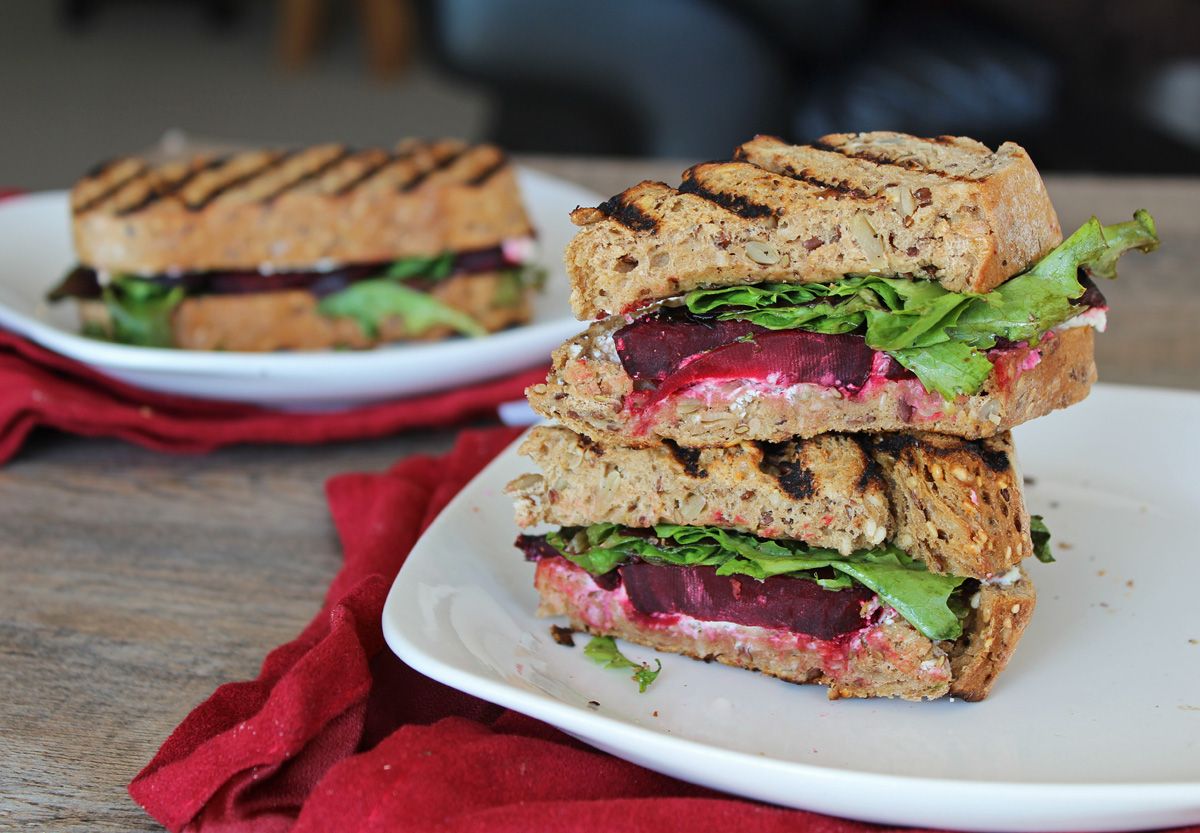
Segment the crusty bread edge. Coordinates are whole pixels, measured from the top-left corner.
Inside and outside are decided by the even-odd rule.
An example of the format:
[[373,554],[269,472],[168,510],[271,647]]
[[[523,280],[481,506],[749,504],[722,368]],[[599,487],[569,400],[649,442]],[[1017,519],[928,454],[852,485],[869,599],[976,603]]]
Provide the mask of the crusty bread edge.
[[1021,579],[1009,588],[985,584],[980,591],[979,605],[968,621],[963,640],[958,643],[951,662],[954,672],[949,694],[972,702],[982,700],[988,696],[999,674],[1004,670],[1033,615],[1036,604],[1036,589],[1022,568]]

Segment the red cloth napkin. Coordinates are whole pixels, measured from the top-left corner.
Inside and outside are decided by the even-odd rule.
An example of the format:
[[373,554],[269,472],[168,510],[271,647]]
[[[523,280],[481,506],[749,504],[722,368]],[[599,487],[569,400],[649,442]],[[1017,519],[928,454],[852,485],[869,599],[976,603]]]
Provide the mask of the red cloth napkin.
[[344,551],[345,565],[330,587],[323,609],[295,640],[269,653],[257,680],[223,685],[185,719],[128,789],[132,797],[172,831],[438,831],[489,833],[544,831],[656,833],[719,831],[858,833],[882,828],[803,812],[784,810],[733,798],[662,776],[592,749],[539,722],[470,697],[417,674],[392,655],[383,642],[380,619],[386,592],[419,534],[462,486],[517,435],[511,428],[464,432],[453,450],[444,457],[413,456],[381,474],[347,474],[329,480],[326,493]]
[[15,334],[0,330],[0,465],[16,454],[33,428],[43,426],[81,435],[118,437],[152,449],[179,452],[206,452],[225,445],[256,442],[303,444],[383,436],[403,430],[431,426],[443,427],[493,415],[499,403],[521,398],[525,387],[545,379],[545,367],[459,389],[335,412],[297,413],[274,411],[244,404],[211,401],[151,392],[116,381],[80,363],[47,350]]

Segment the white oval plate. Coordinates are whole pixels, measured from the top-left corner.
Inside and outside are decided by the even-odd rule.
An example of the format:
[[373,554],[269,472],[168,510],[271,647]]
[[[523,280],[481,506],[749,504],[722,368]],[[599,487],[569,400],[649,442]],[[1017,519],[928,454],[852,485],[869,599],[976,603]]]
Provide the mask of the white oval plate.
[[561,253],[575,231],[567,215],[577,205],[593,205],[604,199],[587,188],[522,167],[519,179],[528,212],[539,235],[538,260],[548,271],[547,290],[536,302],[533,323],[482,338],[384,346],[370,351],[334,351],[283,353],[242,353],[172,350],[114,344],[81,337],[73,303],[47,304],[43,297],[75,262],[70,236],[68,198],[65,192],[37,193],[0,202],[0,325],[117,379],[151,390],[200,397],[291,408],[343,406],[447,389],[502,375],[546,361],[550,351],[584,326],[572,317],[568,302],[569,290]]
[[537,619],[531,567],[511,545],[517,531],[503,485],[533,465],[509,448],[458,495],[413,548],[383,610],[383,629],[391,649],[418,671],[461,690],[549,722],[605,751],[682,779],[777,804],[881,823],[982,831],[1120,830],[1200,823],[1200,623],[1195,600],[1200,589],[1200,477],[1200,394],[1100,385],[1086,402],[1017,429],[1031,511],[1044,514],[1056,540],[1057,564],[1029,566],[1039,591],[1038,607],[1027,633],[989,699],[981,703],[860,700],[827,701],[822,687],[791,685],[757,674],[623,644],[621,649],[638,662],[659,656],[664,670],[644,695],[626,673],[603,669],[584,658],[580,636],[574,649],[557,645],[548,633],[552,620]]

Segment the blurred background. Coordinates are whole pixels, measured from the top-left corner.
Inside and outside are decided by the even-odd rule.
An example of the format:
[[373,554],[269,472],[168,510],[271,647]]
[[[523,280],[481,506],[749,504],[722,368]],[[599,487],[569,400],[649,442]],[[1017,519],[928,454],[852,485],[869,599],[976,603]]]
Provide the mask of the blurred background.
[[404,135],[482,137],[526,153],[674,157],[690,160],[725,158],[737,143],[760,131],[802,142],[828,132],[888,128],[923,134],[966,133],[994,145],[1009,138],[1024,144],[1044,171],[1200,174],[1200,3],[1188,0],[977,0],[957,3],[854,0],[604,0],[588,3],[535,0],[4,0],[0,20],[0,184],[28,188],[66,187],[97,160],[146,148],[171,130],[202,138],[261,144],[296,144],[330,140],[387,145]]

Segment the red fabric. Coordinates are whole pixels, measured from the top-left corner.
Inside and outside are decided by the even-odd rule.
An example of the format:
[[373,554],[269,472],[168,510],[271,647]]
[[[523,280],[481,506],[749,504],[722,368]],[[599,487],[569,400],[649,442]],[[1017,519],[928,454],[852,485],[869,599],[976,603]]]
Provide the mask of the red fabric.
[[459,389],[335,412],[287,413],[242,404],[211,401],[151,392],[116,381],[80,363],[46,350],[19,336],[0,330],[0,465],[16,454],[33,428],[43,426],[81,435],[118,437],[152,449],[177,452],[204,452],[232,444],[258,442],[309,444],[348,439],[385,436],[402,430],[432,426],[443,427],[493,415],[499,403],[521,398],[525,387],[545,379],[545,367]]
[[323,609],[298,638],[269,654],[256,681],[225,684],[186,718],[129,788],[131,796],[172,831],[447,831],[455,833],[529,833],[536,831],[658,833],[724,831],[863,833],[883,828],[802,812],[779,809],[725,796],[662,776],[589,748],[546,725],[465,695],[417,674],[394,657],[383,642],[379,621],[386,592],[418,535],[461,487],[517,434],[513,429],[466,431],[445,457],[413,456],[383,474],[348,474],[331,479],[326,491],[344,552],[345,565],[330,587]]

